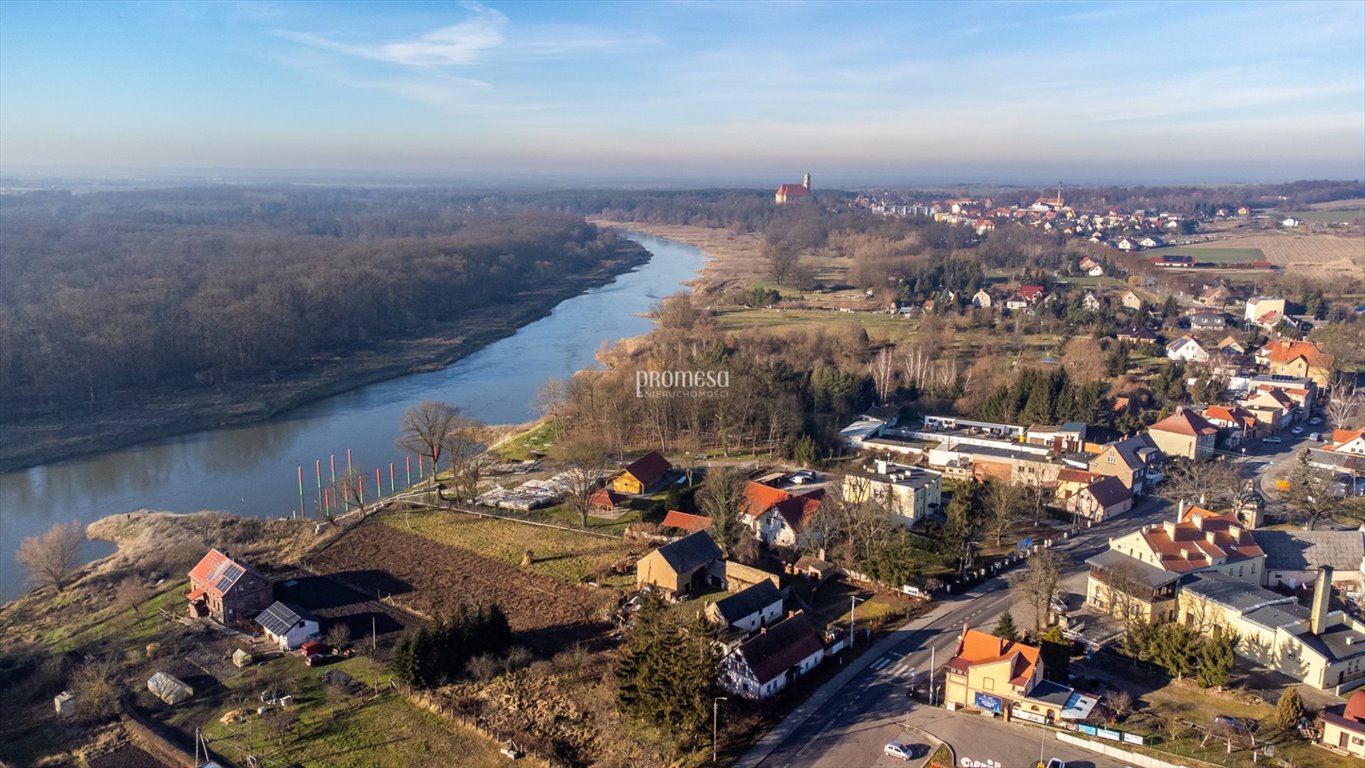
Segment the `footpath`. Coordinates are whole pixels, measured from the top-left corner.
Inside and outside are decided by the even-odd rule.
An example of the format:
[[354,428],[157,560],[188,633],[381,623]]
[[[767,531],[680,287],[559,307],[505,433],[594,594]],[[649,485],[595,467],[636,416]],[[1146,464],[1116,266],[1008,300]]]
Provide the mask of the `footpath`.
[[737,768],[756,768],[784,742],[796,732],[835,695],[856,677],[881,658],[896,645],[904,641],[912,634],[930,625],[961,606],[952,602],[940,603],[928,613],[896,628],[851,662],[842,670],[818,689],[765,735],[733,765]]

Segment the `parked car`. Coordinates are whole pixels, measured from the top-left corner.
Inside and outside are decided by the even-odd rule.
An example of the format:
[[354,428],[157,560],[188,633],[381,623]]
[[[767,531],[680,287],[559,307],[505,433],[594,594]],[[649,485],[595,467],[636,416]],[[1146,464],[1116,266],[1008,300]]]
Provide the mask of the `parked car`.
[[912,597],[921,598],[928,597],[927,593],[918,587],[911,585],[904,585],[901,589],[902,592],[907,595]]
[[1059,758],[1054,757],[1048,760],[1046,764],[1046,768],[1066,768],[1065,762]]
[[1272,435],[1264,438],[1262,442],[1270,444],[1278,444],[1283,442],[1281,438],[1277,436]]
[[1317,442],[1322,442],[1322,436],[1320,432],[1314,432],[1310,434],[1310,440]]
[[1301,426],[1294,426],[1291,431],[1293,435],[1302,435],[1304,432],[1304,428]]
[[912,759],[912,755],[909,746],[894,741],[885,745],[884,750],[884,754],[889,756],[908,761]]
[[1314,416],[1309,419],[1309,423],[1314,425],[1318,425],[1322,422],[1322,418],[1318,416]]

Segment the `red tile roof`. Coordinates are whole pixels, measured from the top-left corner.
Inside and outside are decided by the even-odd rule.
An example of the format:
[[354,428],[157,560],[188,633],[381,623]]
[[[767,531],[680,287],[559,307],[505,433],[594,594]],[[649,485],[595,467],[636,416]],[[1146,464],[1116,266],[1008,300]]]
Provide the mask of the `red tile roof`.
[[1182,409],[1149,427],[1149,431],[1160,431],[1194,437],[1214,434],[1218,431],[1216,427],[1191,409]]
[[1262,349],[1262,353],[1273,364],[1282,364],[1291,362],[1300,357],[1304,357],[1310,366],[1322,368],[1330,368],[1334,361],[1334,357],[1324,352],[1314,342],[1279,339],[1269,343]]
[[1189,508],[1173,527],[1174,535],[1169,534],[1165,527],[1142,530],[1142,537],[1157,557],[1157,566],[1169,572],[1182,573],[1202,569],[1221,562],[1235,562],[1262,556],[1264,552],[1235,515],[1219,515],[1197,506]]
[[803,612],[799,611],[737,647],[736,652],[745,661],[761,686],[781,675],[806,658],[823,649],[823,643],[820,636]]
[[756,519],[771,509],[775,509],[793,530],[799,532],[803,530],[818,510],[825,493],[824,488],[818,488],[805,494],[797,495],[750,480],[744,490],[744,500],[741,511]]
[[589,498],[589,506],[601,509],[614,509],[622,503],[630,498],[627,494],[618,493],[608,488],[601,488]]
[[676,528],[692,532],[709,529],[714,522],[711,518],[703,516],[690,514],[674,510],[667,512],[660,526],[666,528]]
[[948,663],[950,667],[964,671],[972,666],[996,662],[1005,659],[1011,659],[1011,684],[1023,685],[1032,677],[1035,666],[1039,663],[1040,651],[1038,647],[1004,639],[965,626],[954,655]]
[[776,194],[786,197],[794,197],[809,195],[809,190],[801,184],[793,184],[789,183],[780,185]]
[[1254,427],[1256,423],[1255,416],[1240,406],[1235,405],[1231,406],[1211,405],[1205,409],[1203,416],[1209,420],[1215,419],[1236,424],[1242,427]]

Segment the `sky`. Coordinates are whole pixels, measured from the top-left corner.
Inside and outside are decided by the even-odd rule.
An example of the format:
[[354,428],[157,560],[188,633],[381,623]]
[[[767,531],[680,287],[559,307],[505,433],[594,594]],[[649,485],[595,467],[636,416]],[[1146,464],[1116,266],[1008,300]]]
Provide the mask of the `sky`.
[[1365,1],[1311,3],[823,2],[262,2],[31,2],[0,1],[0,173],[97,169],[349,172],[467,177],[774,184],[812,173],[816,185],[945,180],[1001,182],[1252,182],[1310,178],[1365,179]]

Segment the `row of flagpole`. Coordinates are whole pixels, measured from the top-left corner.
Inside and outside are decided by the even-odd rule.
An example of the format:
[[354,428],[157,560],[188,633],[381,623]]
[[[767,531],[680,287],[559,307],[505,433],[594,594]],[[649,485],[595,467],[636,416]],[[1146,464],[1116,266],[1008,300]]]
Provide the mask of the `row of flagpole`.
[[[336,463],[336,453],[329,456],[330,484],[324,488],[321,459],[315,460],[315,472],[317,495],[314,508],[321,514],[331,515],[334,503],[339,511],[344,511],[353,493],[361,505],[365,505],[365,477],[354,473],[351,448],[346,450],[346,464],[347,470],[340,487],[337,486]],[[307,503],[304,482],[304,464],[298,464],[297,471],[300,516],[306,520]],[[383,468],[376,468],[373,488],[376,499],[383,496]],[[396,492],[396,462],[390,462],[388,476],[388,491],[390,495]],[[406,475],[405,489],[413,484],[411,455],[406,455],[404,460]],[[425,462],[423,456],[418,455],[418,480],[425,479]],[[337,491],[334,498],[333,490]]]

